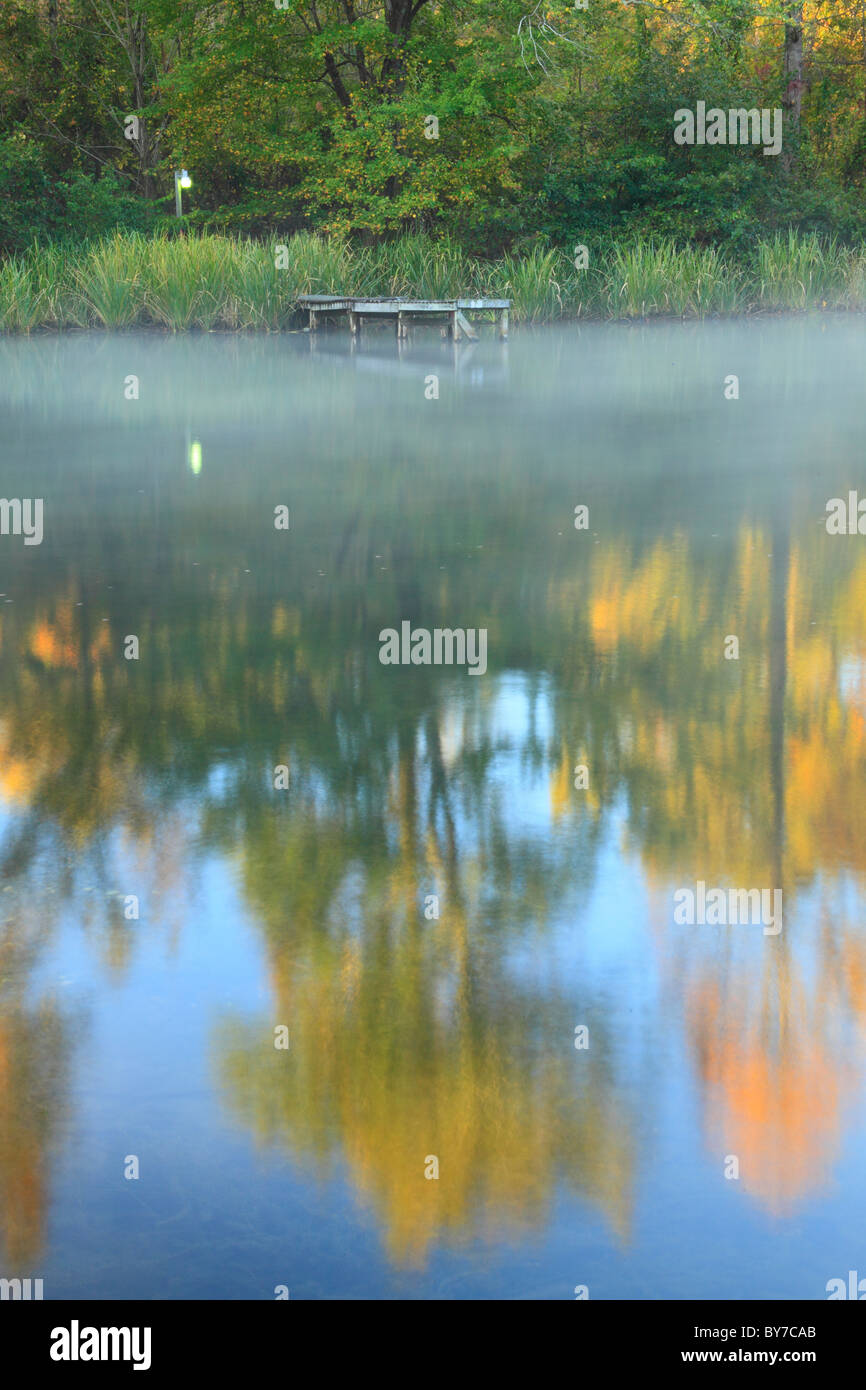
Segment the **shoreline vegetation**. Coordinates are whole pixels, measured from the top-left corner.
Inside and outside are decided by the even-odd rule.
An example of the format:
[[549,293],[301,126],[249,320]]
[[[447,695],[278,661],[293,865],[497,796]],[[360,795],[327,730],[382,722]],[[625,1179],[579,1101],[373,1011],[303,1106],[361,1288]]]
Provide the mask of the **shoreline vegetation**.
[[119,231],[82,245],[40,244],[0,262],[0,334],[27,334],[37,330],[161,328],[170,331],[284,331],[304,324],[297,297],[306,293],[346,293],[360,296],[447,299],[459,297],[510,297],[513,324],[542,324],[565,320],[629,320],[659,316],[691,319],[783,311],[866,310],[866,243],[850,247],[812,233],[787,232],[756,240],[747,252],[681,244],[670,238],[636,238],[589,251],[589,266],[579,271],[561,248],[537,246],[525,253],[485,259],[470,256],[452,239],[411,235],[367,247],[306,232],[265,241],[215,234],[149,237],[136,232]]

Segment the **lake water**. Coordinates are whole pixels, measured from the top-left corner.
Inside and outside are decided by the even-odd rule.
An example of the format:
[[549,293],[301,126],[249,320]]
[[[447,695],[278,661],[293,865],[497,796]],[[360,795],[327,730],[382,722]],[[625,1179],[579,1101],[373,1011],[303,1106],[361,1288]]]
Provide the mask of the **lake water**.
[[[391,335],[372,333],[354,354],[342,334],[261,338],[81,335],[0,341],[0,489],[4,498],[43,498],[43,543],[0,537],[0,1276],[43,1277],[46,1298],[275,1298],[470,1298],[592,1299],[825,1298],[827,1280],[866,1269],[866,925],[866,537],[827,534],[827,499],[866,492],[862,318],[572,327],[455,346],[421,336],[399,354]],[[406,620],[418,628],[487,629],[487,669],[381,663],[379,633]],[[695,886],[783,892],[782,928],[678,921],[676,893]]]

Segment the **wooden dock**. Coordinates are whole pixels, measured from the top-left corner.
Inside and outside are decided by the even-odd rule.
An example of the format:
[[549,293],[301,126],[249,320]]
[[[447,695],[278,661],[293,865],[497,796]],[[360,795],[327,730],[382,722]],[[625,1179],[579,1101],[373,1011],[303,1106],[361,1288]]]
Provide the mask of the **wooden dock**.
[[498,317],[498,334],[501,339],[508,338],[510,299],[461,299],[430,301],[412,300],[405,298],[372,298],[332,295],[301,295],[298,303],[309,312],[309,331],[315,334],[321,316],[346,314],[351,334],[357,335],[364,318],[382,318],[395,320],[397,339],[408,338],[410,322],[415,319],[445,318],[446,332],[456,341],[463,337],[475,340],[477,335],[466,314],[479,311],[494,311]]

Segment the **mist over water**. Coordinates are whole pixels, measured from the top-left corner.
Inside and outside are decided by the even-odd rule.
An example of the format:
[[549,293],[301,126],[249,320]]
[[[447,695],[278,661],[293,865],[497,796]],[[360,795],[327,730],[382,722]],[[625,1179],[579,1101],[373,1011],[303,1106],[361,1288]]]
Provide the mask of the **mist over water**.
[[[347,337],[91,335],[0,340],[0,494],[43,500],[41,545],[0,537],[0,1276],[44,1278],[45,1298],[271,1298],[280,1284],[295,1298],[571,1298],[580,1284],[595,1298],[815,1298],[864,1262],[866,1127],[866,848],[866,537],[827,534],[827,500],[865,489],[861,319],[853,316],[550,329],[458,346],[420,335],[402,352],[386,332],[350,352]],[[409,620],[417,628],[487,630],[486,668],[381,664],[379,633]],[[675,893],[695,886],[782,891],[783,930],[675,921]]]

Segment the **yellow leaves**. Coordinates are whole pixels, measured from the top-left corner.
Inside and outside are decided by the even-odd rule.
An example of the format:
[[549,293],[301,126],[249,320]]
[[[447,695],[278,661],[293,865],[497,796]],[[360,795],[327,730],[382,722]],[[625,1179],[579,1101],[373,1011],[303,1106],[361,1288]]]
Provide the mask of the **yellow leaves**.
[[77,664],[76,651],[65,648],[51,624],[44,621],[38,623],[31,639],[30,646],[31,654],[45,666],[54,666],[66,664]]
[[35,782],[33,766],[27,759],[18,757],[5,757],[0,768],[0,799],[11,804],[26,805],[30,801]]
[[674,627],[678,626],[680,615],[675,552],[678,544],[667,539],[655,546],[640,568],[626,577],[626,566],[619,567],[611,556],[611,571],[603,569],[596,582],[596,596],[592,599],[590,609],[590,626],[595,644],[600,650],[611,651],[625,638],[645,651],[657,647]]

